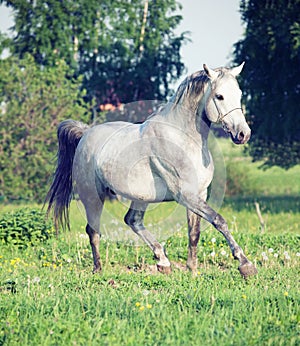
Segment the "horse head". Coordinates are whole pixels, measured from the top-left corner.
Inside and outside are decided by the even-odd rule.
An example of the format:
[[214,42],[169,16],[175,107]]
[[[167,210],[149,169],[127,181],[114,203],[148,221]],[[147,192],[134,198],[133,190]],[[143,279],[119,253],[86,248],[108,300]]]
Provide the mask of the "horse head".
[[215,123],[222,123],[223,127],[226,132],[230,133],[232,140],[235,144],[245,144],[250,139],[251,131],[247,123],[241,107],[241,99],[242,93],[237,82],[236,78],[242,70],[244,63],[231,69],[221,68],[215,70],[211,69],[206,65],[203,65],[206,75],[209,79],[210,83],[210,87],[207,94],[205,109],[206,115],[209,121]]

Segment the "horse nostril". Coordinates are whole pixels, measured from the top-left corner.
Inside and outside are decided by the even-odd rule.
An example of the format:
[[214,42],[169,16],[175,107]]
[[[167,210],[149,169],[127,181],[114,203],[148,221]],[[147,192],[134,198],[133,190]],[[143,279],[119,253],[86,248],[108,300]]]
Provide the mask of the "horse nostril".
[[242,142],[245,136],[243,131],[240,131],[238,134],[238,139],[241,143]]

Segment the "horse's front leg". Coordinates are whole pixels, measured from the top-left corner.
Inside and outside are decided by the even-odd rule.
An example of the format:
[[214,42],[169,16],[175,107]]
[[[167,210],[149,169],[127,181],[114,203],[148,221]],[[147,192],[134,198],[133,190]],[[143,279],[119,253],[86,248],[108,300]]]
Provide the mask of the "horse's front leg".
[[189,209],[212,224],[225,238],[231,250],[232,254],[235,259],[239,261],[239,270],[242,276],[246,278],[248,276],[257,274],[257,270],[251,262],[246,256],[241,248],[234,239],[229,230],[226,222],[223,217],[214,210],[202,199],[198,198],[194,195],[190,193],[189,195],[184,195],[180,202],[184,205]]
[[226,240],[231,250],[233,257],[237,260],[238,260],[240,264],[238,269],[243,277],[246,278],[249,276],[257,274],[257,270],[256,268],[252,263],[246,256],[241,248],[236,242],[228,229],[228,226],[225,220],[221,215],[217,214],[214,218],[211,223],[218,231],[222,233]]
[[187,268],[190,269],[194,276],[197,272],[198,261],[197,254],[197,248],[200,236],[200,223],[201,219],[198,215],[191,211],[192,210],[187,209],[188,234],[189,240],[188,249]]

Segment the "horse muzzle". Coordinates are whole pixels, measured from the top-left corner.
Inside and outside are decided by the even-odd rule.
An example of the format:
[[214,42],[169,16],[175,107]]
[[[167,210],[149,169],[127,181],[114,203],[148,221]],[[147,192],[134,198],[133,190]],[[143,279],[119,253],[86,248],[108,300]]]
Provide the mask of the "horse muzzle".
[[231,131],[230,133],[232,140],[235,144],[240,145],[244,144],[248,142],[251,136],[251,132],[250,128],[246,129],[243,129],[239,131],[235,134],[234,135]]

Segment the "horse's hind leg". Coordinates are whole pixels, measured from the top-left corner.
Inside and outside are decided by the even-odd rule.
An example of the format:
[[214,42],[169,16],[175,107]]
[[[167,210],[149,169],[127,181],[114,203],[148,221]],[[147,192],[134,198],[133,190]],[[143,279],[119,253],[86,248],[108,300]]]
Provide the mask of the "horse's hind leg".
[[102,269],[100,257],[99,246],[101,234],[100,233],[100,218],[103,207],[104,202],[104,198],[98,199],[92,203],[83,201],[86,210],[86,214],[88,222],[86,227],[86,231],[89,237],[91,248],[92,250],[94,266],[93,273],[100,272]]
[[92,250],[94,265],[93,273],[100,272],[101,272],[102,268],[101,264],[99,248],[100,238],[100,233],[95,230],[88,224],[87,223],[86,230],[86,231],[89,237]]
[[157,268],[160,272],[168,274],[171,272],[171,268],[170,263],[164,251],[163,247],[155,238],[145,227],[143,223],[144,216],[147,205],[146,203],[132,202],[130,208],[127,213],[124,219],[125,223],[131,227],[133,231],[141,237],[146,244],[150,247],[154,254],[156,259],[158,259]]
[[188,232],[189,241],[188,248],[187,268],[191,270],[194,275],[197,273],[198,258],[197,257],[197,248],[200,236],[200,225],[201,217],[196,214],[191,211],[192,210],[187,209]]

